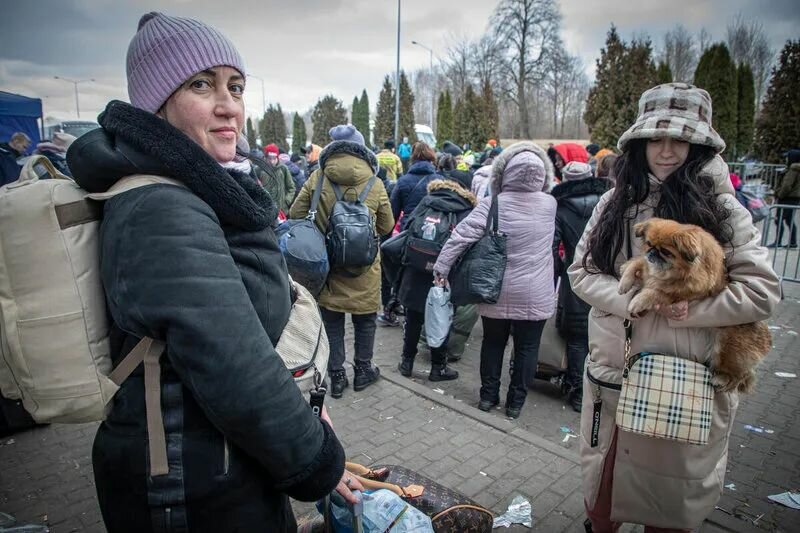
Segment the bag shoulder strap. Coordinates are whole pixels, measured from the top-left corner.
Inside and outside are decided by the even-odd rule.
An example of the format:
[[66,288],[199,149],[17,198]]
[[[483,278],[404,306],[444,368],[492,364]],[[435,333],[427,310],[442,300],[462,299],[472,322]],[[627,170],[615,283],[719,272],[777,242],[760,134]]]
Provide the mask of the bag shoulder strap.
[[315,220],[319,202],[325,178],[324,174],[321,171],[315,188],[307,218],[312,221]]
[[160,184],[166,184],[188,189],[186,185],[178,180],[164,176],[144,174],[135,174],[121,178],[105,192],[101,193],[91,193],[86,196],[92,200],[103,201],[110,199],[117,195],[127,191],[146,186]]
[[165,343],[145,336],[123,359],[109,375],[109,379],[119,386],[133,371],[140,363],[144,364],[145,403],[148,439],[150,476],[166,475],[169,471],[167,456],[166,440],[161,405],[161,391],[159,359],[165,348]]
[[485,234],[488,235],[492,233],[496,233],[499,229],[499,197],[495,193],[492,197],[491,205],[487,217],[487,221],[485,229]]

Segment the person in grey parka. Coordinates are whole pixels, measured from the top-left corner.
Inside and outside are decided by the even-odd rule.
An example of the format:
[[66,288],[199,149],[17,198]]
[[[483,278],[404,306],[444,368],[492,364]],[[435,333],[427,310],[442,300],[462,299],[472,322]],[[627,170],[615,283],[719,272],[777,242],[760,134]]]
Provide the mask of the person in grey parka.
[[556,200],[544,191],[553,178],[553,167],[543,149],[531,142],[520,142],[504,150],[493,162],[491,190],[497,195],[483,198],[470,215],[456,227],[441,252],[434,268],[440,283],[444,283],[457,259],[484,234],[488,213],[493,201],[498,201],[499,231],[507,236],[507,262],[500,295],[497,304],[479,304],[478,309],[483,321],[484,336],[481,351],[481,384],[479,408],[487,412],[498,404],[504,351],[509,335],[513,334],[515,347],[511,381],[506,399],[506,414],[513,419],[518,417],[527,395],[528,380],[538,361],[538,349],[545,322],[553,314],[555,307],[554,269],[551,249],[555,224]]

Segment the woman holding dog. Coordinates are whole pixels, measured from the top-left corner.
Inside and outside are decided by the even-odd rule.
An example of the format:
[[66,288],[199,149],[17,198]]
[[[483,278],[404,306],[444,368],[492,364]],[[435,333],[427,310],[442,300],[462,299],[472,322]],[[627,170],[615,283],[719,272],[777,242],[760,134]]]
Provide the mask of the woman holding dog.
[[[631,354],[646,351],[666,353],[708,365],[714,351],[715,328],[766,320],[780,299],[780,285],[747,210],[736,201],[726,165],[720,156],[726,144],[711,126],[712,103],[707,91],[682,83],[671,83],[651,88],[641,96],[637,121],[620,138],[618,146],[622,153],[615,166],[616,188],[602,196],[577,247],[569,275],[575,294],[592,306],[589,321],[589,351],[584,378],[581,442],[585,505],[594,533],[614,532],[623,522],[645,524],[645,532],[688,531],[699,526],[712,511],[721,494],[727,459],[728,439],[738,404],[738,392],[714,393],[710,434],[705,445],[686,444],[618,429],[615,419],[624,362],[625,319],[632,320]],[[723,244],[729,284],[719,295],[690,302],[682,301],[632,317],[627,308],[637,291],[619,295],[620,268],[627,259],[643,254],[643,242],[634,236],[633,225],[657,217],[698,225]]]

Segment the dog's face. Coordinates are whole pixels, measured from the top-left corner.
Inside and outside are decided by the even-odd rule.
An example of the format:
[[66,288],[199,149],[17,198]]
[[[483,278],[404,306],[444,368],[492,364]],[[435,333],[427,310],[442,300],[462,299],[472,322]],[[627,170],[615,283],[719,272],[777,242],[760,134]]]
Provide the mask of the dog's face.
[[647,262],[649,275],[663,282],[680,282],[697,273],[698,268],[702,268],[699,259],[702,255],[706,239],[709,235],[699,227],[680,223],[670,220],[654,218],[634,226],[635,235],[643,240],[645,258]]

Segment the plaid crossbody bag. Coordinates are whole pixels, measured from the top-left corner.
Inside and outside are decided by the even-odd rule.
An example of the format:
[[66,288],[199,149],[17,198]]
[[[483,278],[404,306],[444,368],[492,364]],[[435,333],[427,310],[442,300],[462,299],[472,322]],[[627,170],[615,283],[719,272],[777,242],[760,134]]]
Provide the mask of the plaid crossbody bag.
[[651,437],[702,445],[708,442],[712,419],[712,411],[714,390],[711,381],[711,373],[708,367],[700,363],[671,355],[647,352],[631,353],[632,324],[627,318],[624,322],[625,332],[625,364],[623,372],[622,388],[616,413],[616,425],[623,430]]

